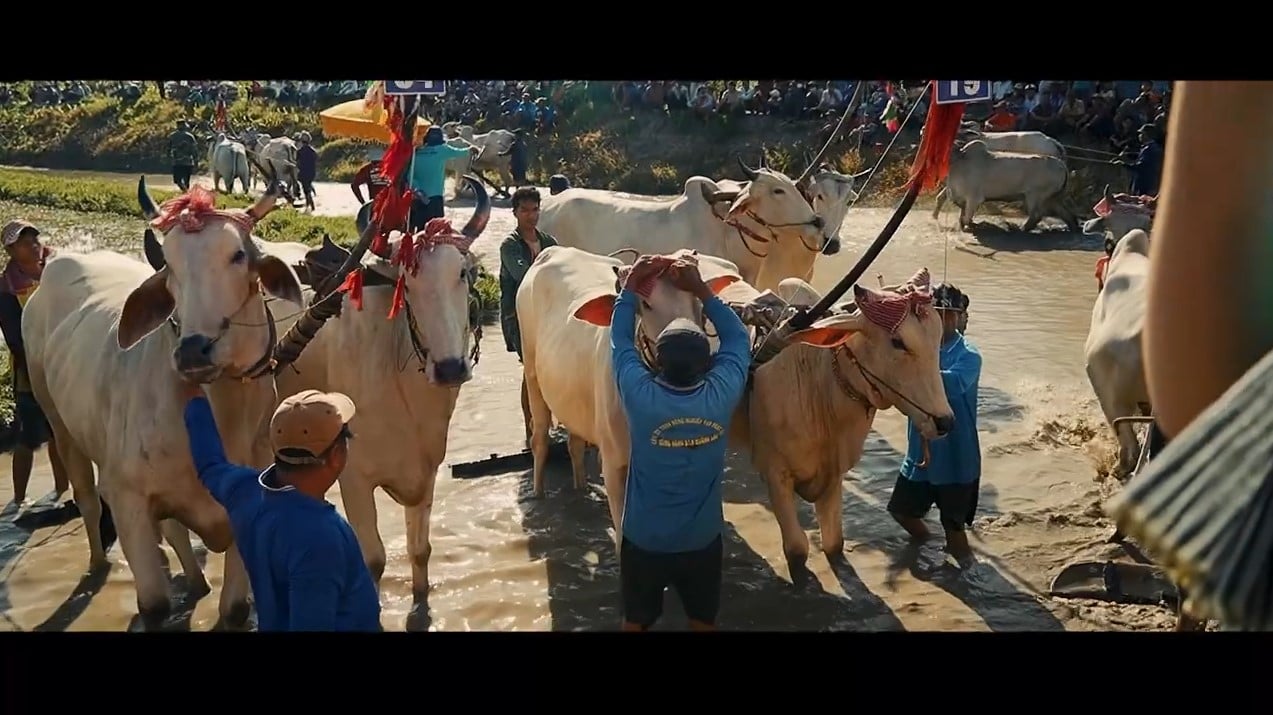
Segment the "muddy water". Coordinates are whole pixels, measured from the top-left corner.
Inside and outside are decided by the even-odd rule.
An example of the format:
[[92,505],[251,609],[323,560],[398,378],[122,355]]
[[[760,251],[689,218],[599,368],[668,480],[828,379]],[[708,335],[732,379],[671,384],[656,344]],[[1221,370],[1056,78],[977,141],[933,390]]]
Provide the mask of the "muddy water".
[[[722,628],[781,630],[1020,630],[1161,629],[1171,621],[1165,608],[1049,599],[1044,593],[1059,567],[1081,555],[1098,553],[1110,527],[1096,508],[1112,485],[1097,476],[1096,462],[1110,447],[1082,367],[1082,348],[1095,289],[1092,270],[1099,246],[1094,239],[1060,234],[1021,236],[990,228],[974,237],[952,231],[952,213],[935,223],[927,210],[915,209],[865,280],[875,286],[875,272],[894,283],[923,266],[962,287],[972,298],[968,337],[985,356],[979,410],[984,459],[982,503],[972,540],[982,562],[962,576],[946,565],[938,542],[906,561],[905,539],[884,510],[905,445],[905,419],[893,410],[878,417],[861,464],[844,478],[847,565],[833,567],[816,555],[809,561],[817,583],[791,584],[762,482],[739,455],[732,455],[725,488],[727,526],[724,595],[720,621]],[[412,613],[404,526],[400,507],[378,494],[388,564],[382,586],[383,622],[386,629],[493,630],[608,630],[618,625],[617,570],[598,476],[587,494],[572,493],[566,472],[550,474],[548,498],[538,502],[525,499],[529,474],[513,473],[458,480],[444,467],[438,478],[433,523],[432,593],[427,608]],[[118,547],[110,553],[112,568],[105,582],[82,582],[88,547],[78,520],[29,532],[14,524],[10,505],[0,520],[0,623],[15,629],[124,630],[136,612],[129,571]],[[475,379],[464,387],[450,433],[448,462],[453,464],[520,450],[519,365],[503,347],[497,326],[488,326]],[[824,291],[842,275],[888,219],[889,210],[853,209],[843,227],[844,252],[820,259],[814,284]],[[488,269],[498,269],[497,243],[513,227],[510,211],[498,207],[485,234],[475,245]],[[356,206],[347,186],[319,185],[319,213],[350,214]],[[206,631],[216,620],[215,591],[176,626]],[[29,493],[37,497],[52,487],[46,461],[41,457]],[[215,590],[220,584],[221,556],[209,554],[205,570]],[[665,628],[684,625],[674,598],[669,597]],[[0,476],[0,502],[11,501],[9,478]],[[472,211],[462,203],[447,214],[462,221]],[[806,528],[816,528],[811,508],[801,505]],[[175,573],[180,567],[165,545]]]

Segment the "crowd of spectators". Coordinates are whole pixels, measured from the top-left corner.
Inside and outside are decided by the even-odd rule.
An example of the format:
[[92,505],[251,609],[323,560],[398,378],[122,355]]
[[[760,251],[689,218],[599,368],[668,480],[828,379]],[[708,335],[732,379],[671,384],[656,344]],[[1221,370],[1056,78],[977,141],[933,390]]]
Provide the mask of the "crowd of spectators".
[[[1170,81],[992,81],[992,102],[969,105],[968,117],[982,122],[989,131],[1038,130],[1057,138],[1109,145],[1117,154],[1135,150],[1139,128],[1148,122],[1156,125],[1165,137],[1167,111],[1170,105]],[[627,81],[613,83],[613,101],[626,111],[664,113],[670,115],[686,113],[706,123],[728,117],[769,116],[791,121],[826,122],[843,114],[855,91],[854,81],[729,81],[722,83],[675,81]],[[924,80],[868,81],[862,99],[862,110],[856,113],[849,129],[860,133],[864,142],[871,145],[887,142],[913,108],[912,129],[917,130],[925,117],[929,98]]]
[[[841,115],[854,94],[855,82],[846,80],[820,81],[628,81],[612,82],[451,80],[445,97],[426,98],[425,112],[435,121],[485,125],[542,134],[554,132],[560,118],[579,105],[585,95],[604,102],[607,95],[623,111],[691,116],[704,123],[754,116],[778,117],[786,121],[826,122]],[[1118,154],[1135,150],[1139,127],[1155,123],[1164,137],[1171,96],[1170,81],[992,81],[992,102],[969,105],[968,117],[983,122],[987,131],[1039,130],[1057,138],[1107,146]],[[278,80],[235,82],[171,81],[157,82],[164,95],[192,106],[211,106],[221,99],[233,102],[244,92],[251,101],[273,102],[285,106],[317,108],[363,96],[368,81],[351,80],[328,82]],[[888,142],[904,117],[913,112],[912,130],[923,122],[929,98],[923,80],[867,81],[860,110],[849,127],[869,146]],[[94,95],[111,95],[134,102],[144,90],[142,81],[72,82],[42,81],[21,92],[16,85],[0,84],[0,105],[27,102],[38,105],[75,105]]]

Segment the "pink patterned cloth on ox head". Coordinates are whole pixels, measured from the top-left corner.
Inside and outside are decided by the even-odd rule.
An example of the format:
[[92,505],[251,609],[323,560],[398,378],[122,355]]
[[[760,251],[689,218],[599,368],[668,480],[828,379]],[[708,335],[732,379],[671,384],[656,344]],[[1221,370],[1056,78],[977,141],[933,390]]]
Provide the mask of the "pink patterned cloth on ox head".
[[857,308],[869,321],[895,334],[900,328],[909,313],[913,313],[918,319],[924,317],[933,300],[931,289],[931,276],[925,267],[919,271],[897,292],[876,292],[854,284],[854,290]]

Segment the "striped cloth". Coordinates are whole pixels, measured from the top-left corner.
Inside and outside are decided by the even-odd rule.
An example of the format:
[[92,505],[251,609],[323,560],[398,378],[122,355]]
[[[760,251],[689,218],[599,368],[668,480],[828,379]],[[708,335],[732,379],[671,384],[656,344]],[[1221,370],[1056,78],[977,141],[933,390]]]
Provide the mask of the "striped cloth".
[[1114,205],[1110,204],[1106,198],[1102,198],[1093,208],[1093,212],[1099,217],[1103,218],[1109,216],[1115,208],[1130,210],[1152,217],[1154,213],[1154,202],[1156,198],[1146,195],[1134,196],[1130,194],[1121,193],[1113,195]]
[[894,334],[898,331],[909,313],[921,319],[933,301],[930,276],[926,269],[922,269],[905,285],[901,292],[876,292],[868,289],[858,292],[857,307],[868,320]]

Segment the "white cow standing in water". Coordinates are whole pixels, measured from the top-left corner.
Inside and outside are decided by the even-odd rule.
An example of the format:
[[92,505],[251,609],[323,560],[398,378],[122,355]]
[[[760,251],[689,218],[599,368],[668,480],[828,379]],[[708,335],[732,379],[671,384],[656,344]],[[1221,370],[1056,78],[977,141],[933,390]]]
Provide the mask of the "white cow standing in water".
[[[356,438],[339,481],[342,502],[374,579],[379,583],[386,564],[386,552],[378,530],[374,493],[378,486],[404,508],[414,596],[420,604],[429,590],[430,524],[436,474],[445,457],[449,425],[461,386],[472,377],[477,312],[470,309],[471,286],[476,274],[476,262],[468,248],[483,232],[490,215],[490,198],[476,178],[466,177],[478,196],[475,212],[459,235],[421,233],[391,238],[388,255],[397,256],[402,240],[414,243],[415,269],[394,264],[385,257],[368,254],[362,261],[365,279],[361,311],[345,296],[340,315],[330,320],[302,352],[293,369],[285,368],[278,376],[281,393],[291,394],[307,388],[348,395],[359,407],[350,427]],[[308,253],[326,266],[340,265],[348,253],[327,241],[323,247]],[[405,290],[401,312],[387,320],[400,276]],[[303,260],[304,256],[287,256],[291,264]],[[291,324],[280,322],[280,333]]]
[[[112,513],[120,543],[135,579],[139,612],[147,628],[159,627],[172,609],[159,539],[160,530],[176,550],[192,596],[209,592],[183,525],[196,532],[211,551],[227,553],[219,611],[225,625],[241,626],[249,614],[247,573],[234,546],[227,513],[198,480],[184,427],[180,380],[204,382],[229,460],[264,467],[272,460],[266,426],[277,400],[272,379],[238,379],[260,374],[274,347],[264,293],[299,304],[302,290],[295,273],[281,261],[259,251],[250,237],[250,227],[273,209],[278,194],[269,191],[248,211],[210,212],[211,194],[196,186],[189,211],[167,229],[163,246],[149,233],[146,248],[153,267],[110,251],[59,255],[47,263],[40,286],[23,311],[23,327],[33,392],[49,419],[85,522],[92,570],[107,566],[101,535],[98,489]],[[160,214],[141,179],[138,198],[148,219]]]

